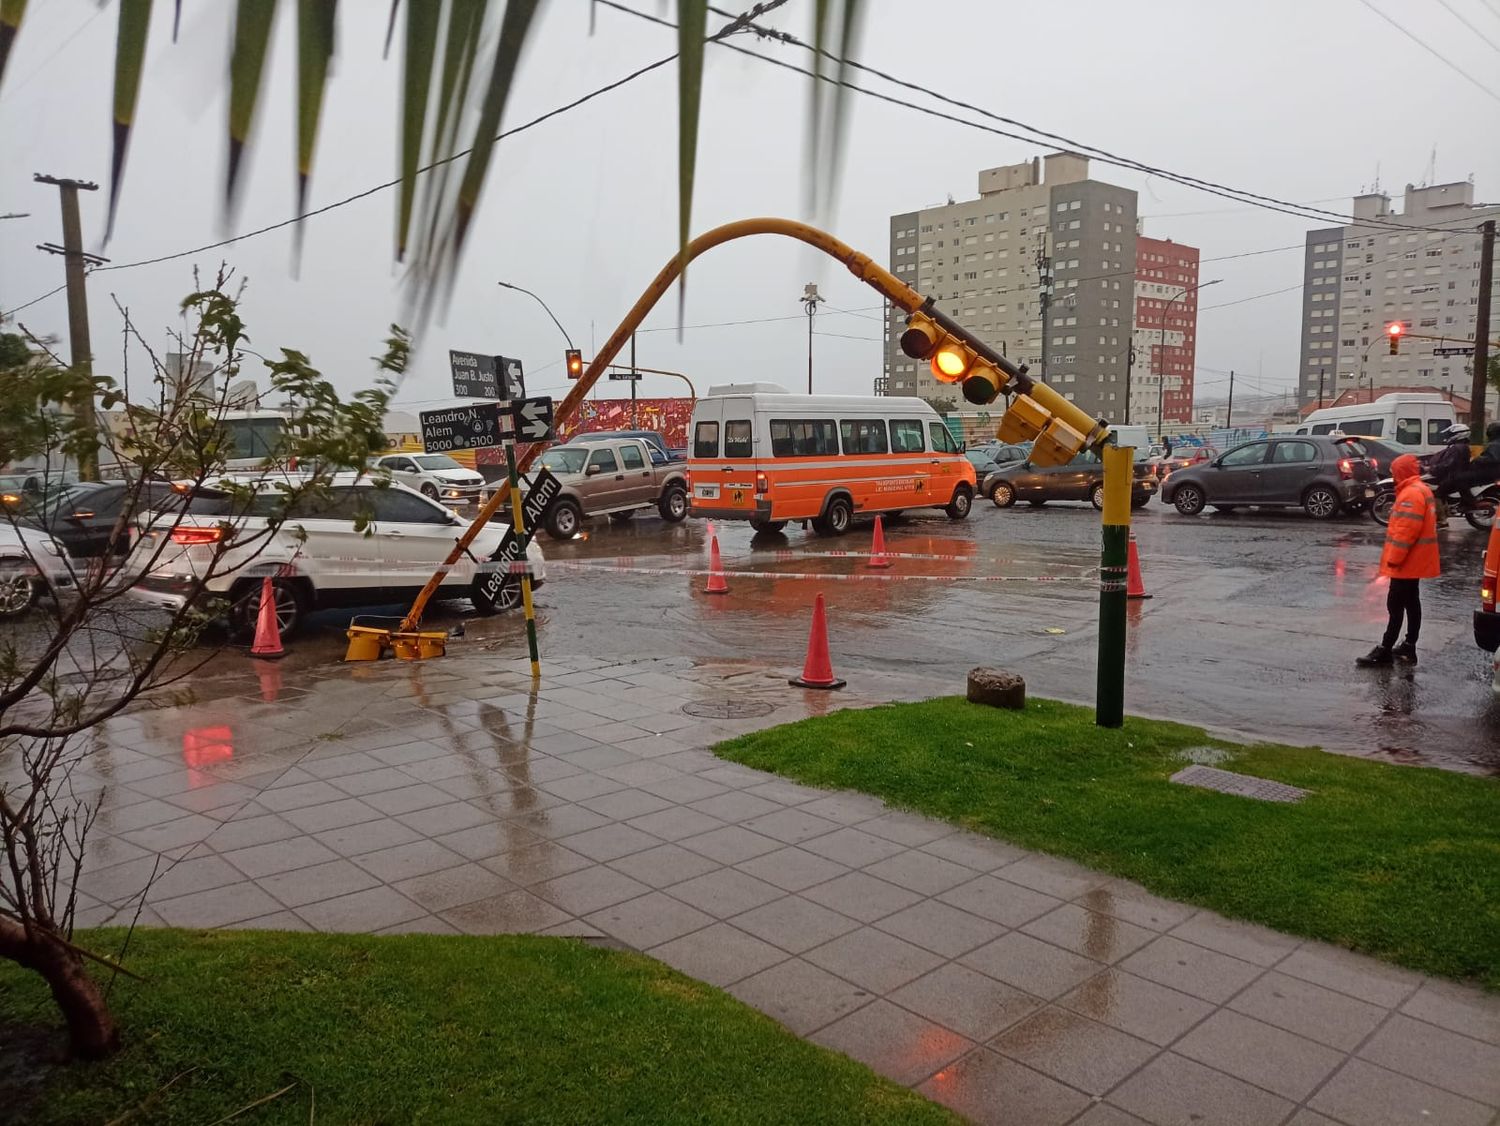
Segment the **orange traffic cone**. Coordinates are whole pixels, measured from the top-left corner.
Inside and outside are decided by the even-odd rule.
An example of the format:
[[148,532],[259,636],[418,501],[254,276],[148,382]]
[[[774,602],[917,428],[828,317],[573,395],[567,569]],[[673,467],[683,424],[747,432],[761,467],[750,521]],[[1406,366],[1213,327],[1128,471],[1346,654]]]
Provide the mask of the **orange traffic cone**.
[[709,594],[725,594],[730,591],[723,571],[717,536],[712,536],[709,541],[710,549],[710,571],[704,593]]
[[816,597],[808,646],[802,675],[789,681],[791,685],[806,688],[831,690],[845,687],[846,681],[834,678],[829,651],[823,596],[820,592]]
[[871,555],[866,567],[877,569],[889,568],[891,564],[885,553],[885,543],[881,516],[877,514],[874,529]]
[[254,642],[251,651],[252,656],[265,659],[278,659],[286,655],[282,646],[276,612],[276,598],[271,578],[267,576],[263,580]]
[[1145,592],[1135,536],[1132,530],[1129,540],[1128,551],[1127,599],[1147,599],[1153,596]]
[[706,545],[710,545],[716,538],[716,533],[713,520],[706,521],[705,540]]

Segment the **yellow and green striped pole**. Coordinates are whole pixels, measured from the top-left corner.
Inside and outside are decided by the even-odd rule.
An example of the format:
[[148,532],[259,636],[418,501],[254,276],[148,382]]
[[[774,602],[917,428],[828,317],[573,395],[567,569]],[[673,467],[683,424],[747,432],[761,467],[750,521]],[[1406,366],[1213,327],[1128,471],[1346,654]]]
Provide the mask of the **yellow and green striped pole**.
[[1102,452],[1104,471],[1104,502],[1102,514],[1102,539],[1096,699],[1096,725],[1111,728],[1122,727],[1124,716],[1124,691],[1126,651],[1128,557],[1134,448],[1106,445]]
[[[539,657],[530,571],[528,566],[520,577],[532,679],[540,678]],[[525,541],[526,533],[514,442],[505,442],[505,449],[514,534]],[[524,551],[521,556],[521,562],[529,564],[529,555]]]

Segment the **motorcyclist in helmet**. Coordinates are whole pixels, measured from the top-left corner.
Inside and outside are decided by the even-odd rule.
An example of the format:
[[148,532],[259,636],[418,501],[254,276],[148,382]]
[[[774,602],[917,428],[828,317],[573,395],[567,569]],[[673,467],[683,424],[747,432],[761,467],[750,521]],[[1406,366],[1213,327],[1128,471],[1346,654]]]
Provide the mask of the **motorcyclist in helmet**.
[[1454,480],[1463,498],[1468,502],[1474,499],[1471,490],[1474,486],[1484,487],[1500,481],[1500,421],[1493,421],[1486,428],[1485,435],[1487,443],[1478,456],[1460,470]]
[[1459,479],[1469,468],[1471,452],[1469,446],[1470,428],[1463,424],[1453,424],[1443,431],[1441,437],[1444,443],[1444,449],[1424,460],[1424,471],[1433,478],[1435,491],[1440,495],[1449,494],[1459,487]]

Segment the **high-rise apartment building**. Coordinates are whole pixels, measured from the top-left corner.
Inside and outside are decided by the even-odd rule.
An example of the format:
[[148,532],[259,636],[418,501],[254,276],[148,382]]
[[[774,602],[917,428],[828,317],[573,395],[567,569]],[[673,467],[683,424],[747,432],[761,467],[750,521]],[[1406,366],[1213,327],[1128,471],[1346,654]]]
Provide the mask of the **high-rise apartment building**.
[[[1473,184],[1462,182],[1420,187],[1406,186],[1403,211],[1392,211],[1390,195],[1374,191],[1354,198],[1351,225],[1309,231],[1306,236],[1299,392],[1303,405],[1330,402],[1346,389],[1431,386],[1465,395],[1471,384],[1469,357],[1437,354],[1443,349],[1472,345],[1478,301],[1479,224],[1500,215],[1500,207],[1475,207]],[[1397,356],[1390,355],[1385,326],[1398,320],[1406,330]],[[1499,274],[1494,292],[1500,294]]]
[[[890,263],[893,271],[980,338],[1030,369],[1088,412],[1118,421],[1124,414],[1126,367],[1136,295],[1136,192],[1089,178],[1088,158],[1063,151],[1020,164],[984,170],[978,176],[978,198],[895,215],[890,218]],[[889,394],[962,399],[957,387],[934,380],[926,362],[911,360],[898,347],[905,315],[894,309],[888,321],[884,376],[876,385]],[[1050,295],[1044,323],[1042,283],[1050,274]]]
[[1129,423],[1146,425],[1154,434],[1162,421],[1191,423],[1193,416],[1200,251],[1196,248],[1168,240],[1138,236],[1136,242],[1135,306],[1133,339],[1135,356],[1131,374]]

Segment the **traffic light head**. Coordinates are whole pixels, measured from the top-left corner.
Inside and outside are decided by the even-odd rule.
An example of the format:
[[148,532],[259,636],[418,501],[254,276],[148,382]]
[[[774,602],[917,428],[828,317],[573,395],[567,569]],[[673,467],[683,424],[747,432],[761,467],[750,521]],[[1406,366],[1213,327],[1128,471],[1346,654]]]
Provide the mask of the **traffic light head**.
[[1400,321],[1388,323],[1386,331],[1388,336],[1390,352],[1391,355],[1397,355],[1399,351],[1399,343],[1404,330],[1404,326]]
[[933,377],[941,383],[960,383],[975,359],[972,351],[953,337],[925,313],[918,311],[908,317],[908,327],[900,339],[902,351],[913,359],[928,359]]
[[580,349],[567,349],[565,353],[565,363],[567,376],[571,379],[577,379],[583,374],[584,366]]

